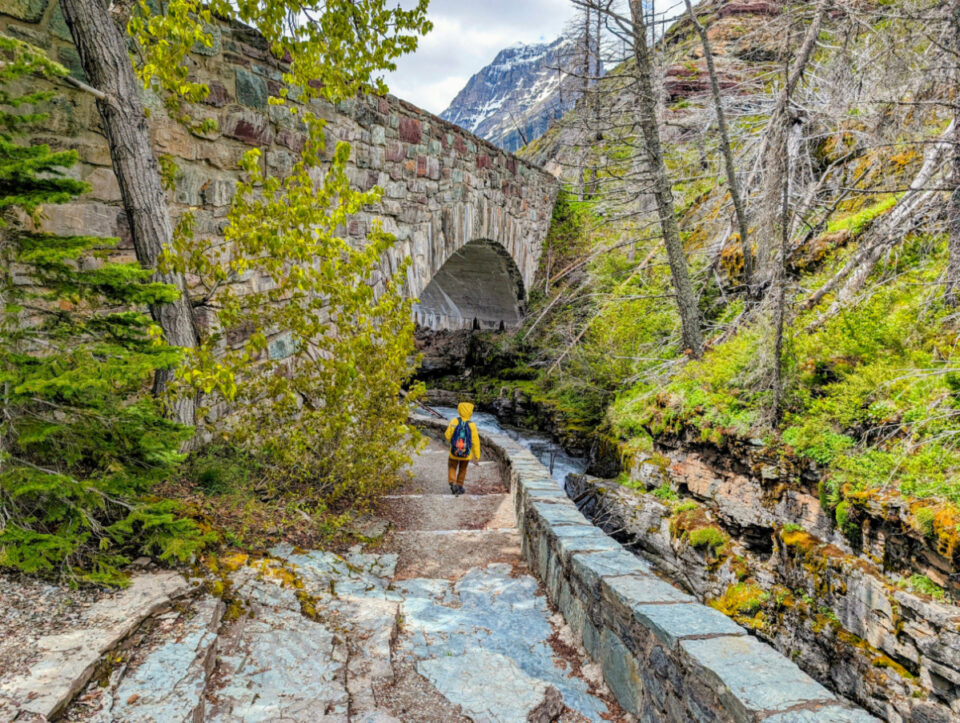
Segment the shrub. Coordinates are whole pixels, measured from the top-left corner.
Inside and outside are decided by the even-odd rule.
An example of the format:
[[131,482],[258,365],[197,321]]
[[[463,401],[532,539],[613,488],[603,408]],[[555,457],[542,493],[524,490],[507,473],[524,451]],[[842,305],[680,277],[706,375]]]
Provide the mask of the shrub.
[[678,499],[678,496],[676,492],[669,484],[665,483],[652,492],[653,496],[663,501],[674,501]]
[[945,600],[945,590],[934,582],[928,577],[924,575],[916,574],[909,577],[909,584],[912,589],[917,592],[931,597],[939,601]]
[[[400,391],[412,372],[414,359],[412,301],[402,294],[405,265],[392,276],[380,278],[380,261],[397,240],[374,223],[365,244],[353,244],[339,234],[350,215],[379,200],[382,190],[356,191],[347,178],[350,146],[339,142],[328,165],[324,160],[322,123],[314,119],[299,163],[283,178],[263,174],[257,149],[249,152],[241,162],[249,180],[240,184],[230,210],[224,240],[194,238],[189,220],[182,224],[164,266],[196,277],[210,289],[210,303],[218,305],[219,327],[205,334],[182,368],[182,383],[188,394],[203,393],[209,406],[220,404],[231,410],[231,423],[209,428],[217,441],[235,446],[261,459],[270,484],[281,492],[306,490],[328,508],[332,521],[348,510],[362,508],[396,481],[421,437],[407,422],[409,406]],[[253,292],[219,280],[252,272],[269,281]],[[238,332],[244,341],[220,354],[227,333]],[[407,399],[415,398],[421,387],[414,385]]]

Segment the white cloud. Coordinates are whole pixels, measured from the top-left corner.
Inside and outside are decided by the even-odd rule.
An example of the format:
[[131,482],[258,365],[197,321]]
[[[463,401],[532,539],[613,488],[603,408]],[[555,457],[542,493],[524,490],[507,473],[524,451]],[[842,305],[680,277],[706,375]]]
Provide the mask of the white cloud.
[[499,51],[518,42],[527,43],[553,40],[562,32],[565,23],[574,11],[569,0],[431,0],[429,15],[435,27],[428,37],[421,39],[417,52],[399,59],[397,71],[388,75],[386,79],[391,92],[433,113],[441,113],[472,75],[491,62]]
[[[574,15],[574,7],[570,0],[431,0],[428,14],[434,25],[434,30],[421,40],[417,52],[397,60],[398,70],[386,76],[390,92],[433,113],[441,113],[473,75],[491,62],[499,51],[517,43],[549,42],[557,38]],[[656,0],[657,10],[670,18],[683,10],[682,0]],[[402,0],[401,5],[408,8],[413,4],[412,0]]]

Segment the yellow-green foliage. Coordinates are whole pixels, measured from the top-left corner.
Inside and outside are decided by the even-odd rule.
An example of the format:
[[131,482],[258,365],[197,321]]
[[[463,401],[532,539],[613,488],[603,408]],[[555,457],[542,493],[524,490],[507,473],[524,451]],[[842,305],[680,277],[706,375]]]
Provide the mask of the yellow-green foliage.
[[770,593],[754,583],[742,582],[731,585],[720,598],[710,601],[711,606],[730,616],[742,615],[751,616],[757,613],[770,598]]
[[890,195],[874,204],[849,215],[834,219],[827,226],[826,233],[830,234],[842,231],[848,232],[854,237],[859,236],[875,219],[895,206],[898,200],[896,196]]
[[906,586],[918,593],[930,596],[936,600],[941,601],[945,599],[946,595],[945,590],[934,582],[927,576],[918,574],[913,574],[906,582]]

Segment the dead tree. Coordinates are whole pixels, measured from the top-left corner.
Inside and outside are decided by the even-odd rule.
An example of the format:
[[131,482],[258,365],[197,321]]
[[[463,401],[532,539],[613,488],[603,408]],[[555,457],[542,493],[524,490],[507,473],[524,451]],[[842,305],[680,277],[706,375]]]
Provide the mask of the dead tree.
[[758,249],[756,263],[756,283],[761,287],[769,282],[774,272],[775,250],[780,234],[777,226],[781,217],[780,209],[782,201],[783,176],[786,172],[788,148],[788,134],[791,123],[790,101],[802,78],[815,49],[821,26],[831,0],[818,0],[812,20],[794,60],[787,74],[770,118],[761,151],[761,166],[764,175],[761,194],[758,229]]
[[703,344],[698,305],[688,271],[686,259],[675,211],[671,182],[666,165],[660,133],[657,109],[657,98],[654,92],[652,59],[648,39],[648,29],[641,0],[630,0],[632,30],[631,35],[638,84],[637,109],[640,128],[643,136],[649,168],[653,175],[654,191],[661,230],[667,254],[678,310],[681,318],[683,343],[689,354],[696,359],[702,356]]
[[956,95],[960,92],[960,0],[953,0],[950,19],[954,75],[954,87],[953,108],[954,112],[951,159],[953,191],[948,204],[948,236],[949,258],[945,284],[945,301],[955,307],[960,301],[960,96]]
[[721,150],[724,160],[726,175],[737,222],[744,265],[744,282],[749,289],[753,273],[753,257],[749,237],[749,227],[746,215],[746,211],[741,193],[731,144],[730,137],[712,50],[706,29],[700,22],[690,0],[685,0],[688,13],[700,38],[708,71],[713,101],[716,113]]
[[[129,224],[138,261],[145,269],[155,270],[163,249],[172,240],[173,226],[162,185],[159,166],[150,141],[147,118],[140,97],[138,83],[130,58],[125,38],[102,0],[61,0],[61,8],[79,54],[84,71],[97,98],[97,105]],[[181,274],[156,271],[155,280],[174,285],[181,293],[176,301],[151,307],[151,315],[162,328],[169,344],[192,349],[198,342],[196,323],[185,280]],[[173,416],[179,422],[192,426],[195,421],[195,400],[184,396],[174,403]],[[170,371],[165,376],[157,375],[154,391],[161,392],[170,379]]]

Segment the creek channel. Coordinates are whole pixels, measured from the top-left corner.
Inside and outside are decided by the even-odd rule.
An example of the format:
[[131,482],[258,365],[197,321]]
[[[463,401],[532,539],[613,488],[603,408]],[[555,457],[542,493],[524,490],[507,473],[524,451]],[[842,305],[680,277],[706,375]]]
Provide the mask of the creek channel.
[[[572,456],[565,451],[560,444],[547,435],[503,424],[494,414],[476,411],[471,418],[479,430],[503,435],[528,448],[535,457],[549,470],[552,477],[563,490],[567,474],[583,474],[589,465],[586,458]],[[439,406],[430,407],[449,420],[458,417],[458,411],[451,407]]]

